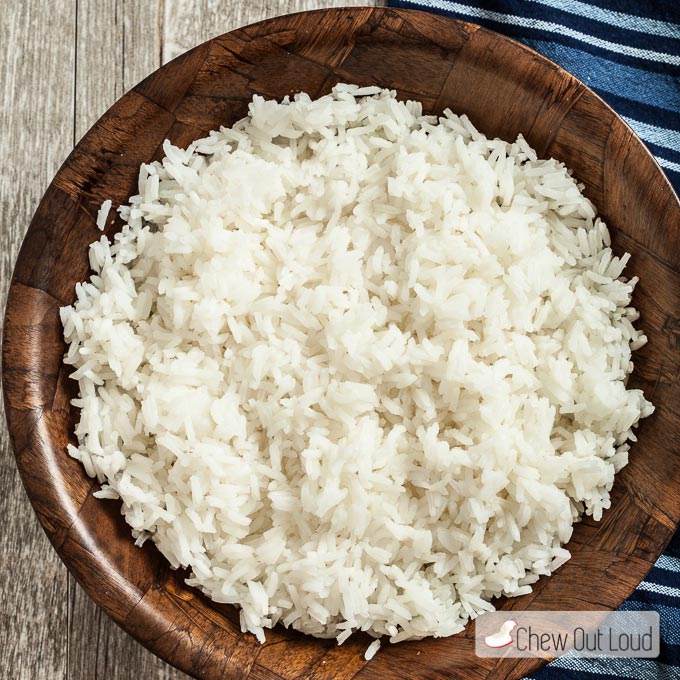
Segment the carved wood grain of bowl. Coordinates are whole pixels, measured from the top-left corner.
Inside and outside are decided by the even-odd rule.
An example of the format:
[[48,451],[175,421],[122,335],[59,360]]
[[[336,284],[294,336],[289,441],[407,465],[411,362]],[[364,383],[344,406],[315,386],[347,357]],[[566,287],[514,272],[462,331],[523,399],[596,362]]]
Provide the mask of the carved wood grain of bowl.
[[612,506],[599,524],[587,520],[577,526],[569,546],[574,558],[549,579],[542,578],[532,594],[503,603],[504,608],[576,609],[615,608],[631,593],[668,542],[680,517],[680,205],[668,181],[638,138],[595,94],[568,73],[526,47],[478,26],[416,11],[362,8],[324,10],[281,17],[242,28],[200,45],[152,74],[118,101],[83,138],[60,169],[38,207],[18,257],[7,304],[3,352],[4,393],[9,429],[22,479],[38,517],[59,555],[92,599],[129,633],[160,657],[197,678],[294,678],[382,680],[408,678],[520,678],[543,663],[532,659],[479,659],[474,655],[473,625],[454,637],[384,646],[369,664],[362,658],[369,638],[358,634],[341,646],[276,627],[261,646],[251,634],[241,634],[235,609],[214,604],[187,586],[150,544],[136,549],[120,514],[119,502],[93,499],[94,483],[64,450],[73,437],[75,414],[68,402],[76,392],[61,361],[64,350],[58,307],[74,302],[74,283],[89,276],[87,245],[100,236],[94,221],[101,202],[109,197],[116,205],[134,194],[139,163],[161,158],[164,138],[183,146],[221,125],[231,125],[244,115],[253,93],[276,99],[301,90],[318,97],[340,81],[395,88],[400,97],[420,100],[428,113],[447,108],[467,114],[484,134],[513,140],[520,131],[541,156],[555,156],[572,169],[612,230],[615,250],[633,253],[629,274],[641,277],[634,299],[650,342],[637,355],[631,385],[642,388],[656,406],[656,413],[641,425],[630,463],[616,479]]

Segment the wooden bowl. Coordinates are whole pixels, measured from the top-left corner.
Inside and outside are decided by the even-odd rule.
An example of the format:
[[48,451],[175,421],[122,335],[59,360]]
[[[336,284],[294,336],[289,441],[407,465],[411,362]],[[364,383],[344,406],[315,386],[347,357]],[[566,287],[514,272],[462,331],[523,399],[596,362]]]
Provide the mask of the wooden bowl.
[[[37,515],[58,553],[85,590],[122,627],[160,657],[197,678],[396,678],[517,678],[536,669],[542,662],[529,659],[479,659],[474,655],[473,626],[458,636],[385,646],[368,665],[362,657],[369,639],[357,635],[341,646],[276,627],[263,645],[239,630],[235,609],[212,603],[184,584],[182,574],[172,571],[152,546],[136,548],[120,515],[119,503],[92,498],[96,485],[65,452],[77,416],[68,404],[76,389],[61,361],[65,349],[57,310],[74,301],[74,284],[89,277],[87,244],[100,237],[94,218],[104,198],[119,204],[134,193],[139,164],[161,157],[165,137],[182,146],[221,125],[230,125],[243,116],[254,92],[273,99],[302,90],[318,97],[340,81],[396,88],[400,97],[418,99],[430,113],[449,108],[468,115],[483,132],[511,140],[521,131],[541,156],[554,156],[571,167],[612,229],[616,249],[634,253],[628,272],[641,277],[634,299],[650,342],[637,354],[632,386],[643,388],[656,405],[656,414],[644,421],[629,464],[616,479],[612,506],[599,524],[588,520],[577,526],[569,547],[574,557],[551,578],[539,581],[533,594],[503,603],[503,608],[570,609],[615,608],[631,593],[668,542],[680,517],[678,437],[680,433],[680,205],[663,173],[637,137],[596,95],[571,75],[526,47],[478,26],[416,11],[365,8],[325,10],[282,17],[252,25],[204,43],[152,74],[115,104],[82,139],[53,180],[32,221],[16,265],[7,305],[3,357],[4,394],[10,433],[22,479]],[[106,228],[109,236],[121,226],[117,221]]]

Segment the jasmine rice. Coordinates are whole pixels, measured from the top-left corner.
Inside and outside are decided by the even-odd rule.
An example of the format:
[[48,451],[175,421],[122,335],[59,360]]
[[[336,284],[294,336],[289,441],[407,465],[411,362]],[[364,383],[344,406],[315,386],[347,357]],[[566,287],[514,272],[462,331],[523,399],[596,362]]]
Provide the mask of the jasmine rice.
[[[163,161],[141,166],[138,193],[118,211],[126,224],[117,236],[90,245],[91,280],[76,286],[77,302],[61,311],[73,379],[79,382],[77,446],[68,450],[102,485],[98,497],[118,498],[138,545],[150,538],[174,568],[189,568],[189,582],[215,601],[238,605],[242,628],[265,640],[265,630],[279,623],[316,636],[346,640],[356,629],[397,640],[454,634],[501,595],[520,595],[567,560],[572,525],[585,514],[601,519],[616,474],[626,463],[634,425],[654,409],[639,390],[626,390],[632,351],[646,342],[630,300],[636,280],[621,276],[629,256],[614,256],[606,227],[568,170],[556,160],[539,160],[525,140],[486,139],[464,115],[422,116],[420,103],[399,101],[393,91],[342,85],[317,101],[302,93],[280,103],[254,97],[247,118],[181,150],[165,142]],[[97,221],[105,226],[109,201]]]

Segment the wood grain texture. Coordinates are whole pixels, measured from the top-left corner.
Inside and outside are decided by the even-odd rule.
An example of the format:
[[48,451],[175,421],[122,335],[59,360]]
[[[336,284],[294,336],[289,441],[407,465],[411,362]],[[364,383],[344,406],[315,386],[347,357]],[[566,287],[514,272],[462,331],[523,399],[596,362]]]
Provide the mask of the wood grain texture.
[[[480,660],[473,656],[472,626],[456,637],[387,647],[368,665],[361,658],[367,640],[358,636],[341,647],[276,628],[263,647],[239,631],[234,609],[212,604],[182,584],[181,576],[168,569],[151,546],[135,549],[114,503],[92,499],[93,484],[63,451],[76,417],[67,404],[73,389],[60,362],[63,346],[57,314],[59,305],[72,302],[74,282],[87,276],[86,246],[99,235],[92,225],[98,205],[106,196],[122,202],[132,191],[139,162],[154,157],[164,136],[182,145],[218,124],[230,124],[242,115],[253,92],[277,98],[300,88],[319,95],[341,80],[395,87],[401,96],[418,97],[431,112],[447,106],[470,115],[483,131],[511,138],[521,131],[540,152],[554,155],[569,164],[614,230],[615,247],[633,252],[632,270],[642,278],[635,299],[651,342],[637,354],[633,385],[642,387],[657,404],[657,414],[643,422],[630,464],[619,477],[613,492],[613,507],[599,524],[587,520],[577,527],[570,547],[575,557],[552,578],[540,580],[533,594],[504,603],[505,608],[579,609],[616,607],[642,578],[671,535],[680,515],[680,461],[675,446],[680,428],[679,354],[680,292],[680,207],[667,181],[645,148],[600,100],[572,77],[526,48],[470,25],[419,13],[362,9],[338,13],[291,16],[241,29],[207,42],[148,78],[114,106],[76,148],[41,202],[19,257],[8,302],[3,369],[6,405],[16,458],[33,505],[54,546],[91,597],[143,644],[198,678],[487,678],[519,677],[535,668],[534,660]],[[92,615],[87,626],[92,646],[64,670],[66,677],[182,677],[137,655],[129,666],[119,658],[132,652],[113,627],[104,628],[103,616]],[[190,14],[178,17],[178,4],[165,0],[159,25],[175,32],[174,42],[162,41],[169,55],[203,33],[192,18],[198,10],[210,16],[207,35],[214,35],[213,3],[185,3]],[[87,668],[81,676],[69,675],[75,667]]]
[[280,15],[329,7],[352,6],[382,6],[384,1],[358,0],[330,1],[308,0],[257,0],[233,2],[232,0],[164,0],[164,19],[163,64],[201,43],[235,29],[252,23]]
[[78,0],[75,33],[76,64],[75,73],[75,113],[74,144],[82,137],[101,114],[129,89],[160,66],[161,48],[163,42],[162,25],[162,2],[131,2],[123,0]]
[[[36,1],[3,3],[0,13],[0,145],[4,156],[0,176],[0,299],[4,305],[14,263],[31,215],[52,176],[73,146],[73,94],[75,3],[53,4],[46,0]],[[67,662],[67,571],[57,559],[29,504],[17,474],[4,417],[0,415],[0,515],[3,519],[0,532],[0,677],[15,680],[51,680],[65,677]],[[66,40],[54,41],[56,35],[64,36]]]

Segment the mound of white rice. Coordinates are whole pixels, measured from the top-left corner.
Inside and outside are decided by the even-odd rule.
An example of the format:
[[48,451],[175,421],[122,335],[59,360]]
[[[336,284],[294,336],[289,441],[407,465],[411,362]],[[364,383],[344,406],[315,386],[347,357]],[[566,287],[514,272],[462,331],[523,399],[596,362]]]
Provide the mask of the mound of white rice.
[[307,633],[344,640],[357,628],[396,640],[454,634],[479,612],[493,609],[491,597],[526,594],[540,575],[549,574],[570,558],[563,546],[582,513],[601,518],[616,472],[626,464],[633,426],[653,409],[639,390],[625,390],[633,350],[646,340],[631,324],[639,317],[629,303],[636,280],[621,278],[628,256],[613,256],[607,230],[567,169],[556,160],[541,160],[520,136],[515,143],[486,139],[464,115],[422,116],[419,102],[399,102],[392,91],[341,85],[316,102],[303,94],[281,103],[254,98],[247,118],[181,150],[166,142],[163,162],[141,166],[138,194],[120,212],[127,224],[116,238],[91,244],[92,280],[76,286],[76,304],[61,311],[70,364],[80,388],[78,442],[69,452],[103,483],[99,497],[119,498],[138,544],[149,536],[173,566],[190,568],[190,582],[216,601],[239,605],[242,628],[264,640],[264,630],[279,622]]

